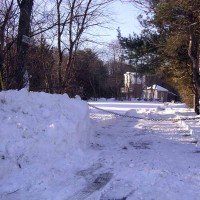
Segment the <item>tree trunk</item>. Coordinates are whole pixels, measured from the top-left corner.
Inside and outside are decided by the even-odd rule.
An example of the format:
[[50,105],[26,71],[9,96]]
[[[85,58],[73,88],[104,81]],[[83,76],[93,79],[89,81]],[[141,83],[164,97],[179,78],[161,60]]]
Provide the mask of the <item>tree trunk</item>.
[[20,9],[20,13],[18,29],[17,44],[17,56],[15,73],[14,82],[15,85],[11,85],[18,89],[21,89],[26,86],[28,80],[24,77],[26,70],[27,54],[28,48],[28,44],[22,41],[24,35],[25,36],[29,36],[30,30],[30,26],[31,18],[33,3],[34,0],[22,0],[20,1],[18,0],[18,4]]
[[199,46],[198,42],[199,42],[198,36],[194,35],[196,34],[192,32],[190,34],[190,39],[189,43],[188,54],[192,62],[193,70],[193,82],[195,93],[195,100],[194,104],[195,112],[198,114],[200,114],[199,102],[200,90],[199,70],[199,63],[198,52]]
[[62,94],[62,68],[63,58],[63,54],[61,45],[62,41],[61,41],[62,36],[61,17],[61,13],[60,8],[62,1],[62,0],[57,1],[56,5],[57,7],[57,21],[58,25],[57,26],[57,36],[58,52],[58,73],[59,89],[58,88],[60,94],[61,92]]

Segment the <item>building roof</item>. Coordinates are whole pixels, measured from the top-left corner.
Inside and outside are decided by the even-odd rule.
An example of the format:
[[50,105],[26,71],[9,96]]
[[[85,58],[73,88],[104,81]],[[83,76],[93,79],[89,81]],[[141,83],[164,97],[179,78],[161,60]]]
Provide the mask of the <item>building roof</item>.
[[168,92],[168,90],[167,89],[155,84],[153,86],[149,87],[147,87],[147,90],[151,90],[151,89],[159,91],[163,91]]

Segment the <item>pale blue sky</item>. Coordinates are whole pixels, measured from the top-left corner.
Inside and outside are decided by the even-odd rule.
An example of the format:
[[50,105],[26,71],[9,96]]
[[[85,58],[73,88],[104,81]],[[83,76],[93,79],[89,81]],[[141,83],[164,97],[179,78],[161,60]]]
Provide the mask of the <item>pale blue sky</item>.
[[121,30],[123,34],[127,35],[133,32],[139,33],[141,30],[141,26],[138,21],[137,19],[138,15],[142,13],[142,10],[140,10],[131,4],[126,3],[116,2],[113,7],[113,8],[117,15],[117,20],[119,23],[120,28],[121,26]]
[[139,9],[132,5],[133,4],[127,3],[126,3],[117,2],[113,3],[111,8],[114,13],[115,23],[114,21],[111,23],[113,28],[113,30],[108,30],[107,29],[106,34],[109,34],[103,38],[107,41],[116,39],[117,33],[116,29],[119,27],[120,27],[121,32],[122,36],[128,36],[128,35],[133,33],[134,32],[139,34],[141,32],[142,28],[137,19],[138,15],[141,14],[142,14],[142,10]]
[[[92,27],[92,29],[88,32],[92,35],[87,35],[91,38],[90,39],[94,41],[94,43],[87,43],[83,44],[87,47],[92,45],[92,48],[101,48],[106,46],[114,40],[117,40],[117,31],[118,27],[119,27],[121,31],[121,35],[124,37],[128,37],[129,35],[134,33],[138,34],[141,32],[142,28],[140,24],[137,19],[138,15],[142,14],[144,12],[143,11],[135,7],[133,4],[129,3],[122,3],[118,1],[111,4],[107,11],[111,13],[110,14],[108,18],[109,24],[107,24],[107,27],[111,27],[109,29],[100,27]],[[115,20],[110,20],[113,19]]]

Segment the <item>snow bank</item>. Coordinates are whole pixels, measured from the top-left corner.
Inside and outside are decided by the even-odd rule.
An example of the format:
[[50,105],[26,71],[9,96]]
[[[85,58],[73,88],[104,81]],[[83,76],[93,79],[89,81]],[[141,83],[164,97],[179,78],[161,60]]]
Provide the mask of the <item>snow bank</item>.
[[[131,109],[126,112],[125,115],[138,119],[152,119],[156,120],[156,119],[160,120],[161,119],[165,120],[172,119],[178,119],[179,117],[177,114],[177,112],[176,105],[171,104],[167,103],[157,104],[157,106],[150,108],[149,108]],[[186,108],[184,104],[180,105],[185,108],[186,110]],[[154,105],[151,103],[149,103],[149,105]],[[181,109],[183,109],[182,107]]]
[[[89,110],[86,103],[78,99],[70,99],[67,94],[61,95],[53,95],[41,92],[42,93],[30,92],[24,90],[19,91],[4,91],[0,93],[0,119],[1,123],[0,130],[0,138],[1,142],[0,149],[0,181],[0,187],[2,191],[2,184],[9,180],[10,175],[10,182],[7,182],[8,185],[12,183],[12,178],[17,179],[11,176],[14,170],[19,169],[31,168],[31,166],[35,166],[38,170],[40,167],[40,172],[48,169],[47,166],[55,165],[60,161],[66,161],[72,153],[80,152],[87,148],[91,131],[89,116]],[[9,186],[8,188],[13,188]]]

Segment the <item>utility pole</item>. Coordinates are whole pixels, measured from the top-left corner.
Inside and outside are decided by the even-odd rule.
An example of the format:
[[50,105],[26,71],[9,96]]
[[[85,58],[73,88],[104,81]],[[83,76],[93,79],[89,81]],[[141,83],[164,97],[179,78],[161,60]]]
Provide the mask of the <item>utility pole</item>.
[[21,89],[25,87],[27,85],[28,79],[25,75],[27,68],[26,70],[27,54],[29,45],[28,42],[26,42],[30,33],[31,13],[32,15],[33,1],[35,0],[17,0],[18,5],[20,9],[20,13],[18,29],[17,44],[17,53],[15,74],[14,80],[15,80],[12,86],[13,87],[17,89]]

